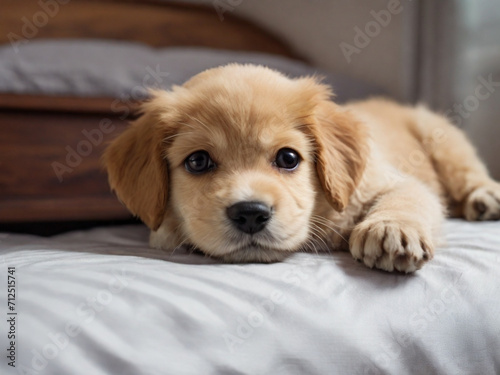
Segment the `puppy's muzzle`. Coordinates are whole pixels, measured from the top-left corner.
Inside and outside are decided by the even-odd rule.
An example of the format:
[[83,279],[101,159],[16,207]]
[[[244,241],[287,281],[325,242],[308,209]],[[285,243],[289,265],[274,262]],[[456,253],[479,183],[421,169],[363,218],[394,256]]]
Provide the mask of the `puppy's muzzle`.
[[272,215],[271,209],[264,203],[256,201],[242,201],[231,206],[226,209],[226,214],[236,228],[241,231],[248,234],[254,234],[264,229]]

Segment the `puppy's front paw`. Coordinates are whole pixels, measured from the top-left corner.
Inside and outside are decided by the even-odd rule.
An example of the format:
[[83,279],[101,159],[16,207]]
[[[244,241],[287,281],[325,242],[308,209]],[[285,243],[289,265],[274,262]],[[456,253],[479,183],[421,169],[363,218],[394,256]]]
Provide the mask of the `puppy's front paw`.
[[354,229],[350,238],[350,250],[354,258],[358,260],[363,261],[365,265],[371,268],[375,267],[387,271],[413,272],[421,268],[424,263],[433,257],[433,248],[430,236],[425,235],[418,222],[406,223],[394,221],[380,220],[372,220],[360,222]]
[[470,193],[465,202],[464,209],[464,215],[467,220],[472,221],[497,220],[500,219],[500,184],[494,182],[489,185],[477,188]]

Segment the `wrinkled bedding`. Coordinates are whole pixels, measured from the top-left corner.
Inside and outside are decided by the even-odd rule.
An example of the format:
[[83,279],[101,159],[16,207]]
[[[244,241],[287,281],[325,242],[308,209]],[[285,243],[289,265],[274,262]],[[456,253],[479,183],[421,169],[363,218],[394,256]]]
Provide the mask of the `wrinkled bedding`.
[[[445,240],[432,262],[413,275],[391,274],[367,269],[352,260],[348,253],[318,254],[295,254],[282,263],[227,265],[201,255],[179,250],[172,254],[147,248],[147,228],[140,226],[111,227],[72,232],[48,238],[26,235],[0,234],[0,280],[7,281],[7,267],[15,267],[16,287],[16,369],[7,366],[7,315],[3,312],[0,334],[3,352],[0,365],[2,374],[119,374],[123,375],[192,374],[500,374],[500,223],[470,223],[450,219],[445,226]],[[4,312],[7,305],[6,286],[0,297]]]

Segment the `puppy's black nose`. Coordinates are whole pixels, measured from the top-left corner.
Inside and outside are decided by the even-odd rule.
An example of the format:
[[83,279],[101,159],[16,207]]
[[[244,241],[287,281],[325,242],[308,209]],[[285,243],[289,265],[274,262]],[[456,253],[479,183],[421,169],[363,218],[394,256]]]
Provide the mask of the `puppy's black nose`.
[[261,231],[265,227],[271,216],[271,209],[265,204],[261,202],[243,201],[244,202],[239,202],[227,208],[226,213],[233,223],[240,231],[251,234]]

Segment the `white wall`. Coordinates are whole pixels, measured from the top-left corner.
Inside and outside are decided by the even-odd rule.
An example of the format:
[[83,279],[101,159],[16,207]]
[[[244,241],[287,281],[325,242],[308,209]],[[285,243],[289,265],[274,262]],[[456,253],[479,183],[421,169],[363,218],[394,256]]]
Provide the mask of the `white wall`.
[[[414,84],[416,40],[414,36],[416,21],[416,1],[408,0],[337,0],[333,1],[323,0],[215,0],[187,0],[188,2],[201,3],[214,7],[214,16],[218,17],[214,4],[224,4],[233,9],[226,12],[248,19],[268,30],[285,41],[297,52],[319,67],[326,68],[338,73],[354,76],[385,89],[389,95],[402,100],[410,100],[414,98]],[[367,46],[359,49],[359,53],[353,54],[349,63],[339,45],[344,42],[357,48],[354,39],[356,35],[354,28],[359,27],[362,31],[374,18],[370,11],[379,12],[385,10],[384,14],[392,16],[386,26],[380,26],[378,34],[376,24],[371,23],[373,37],[369,37]],[[389,5],[400,13],[392,14],[387,11]]]

